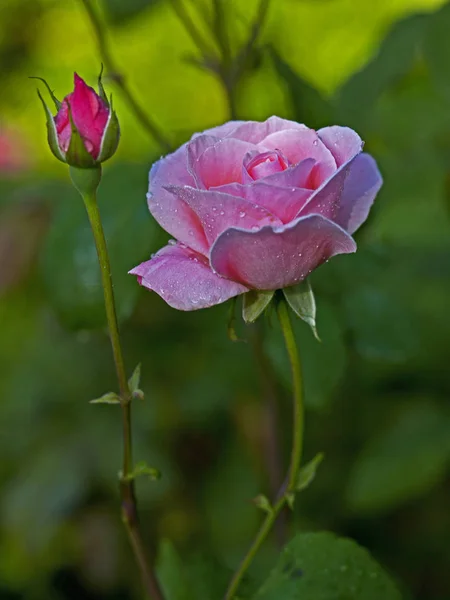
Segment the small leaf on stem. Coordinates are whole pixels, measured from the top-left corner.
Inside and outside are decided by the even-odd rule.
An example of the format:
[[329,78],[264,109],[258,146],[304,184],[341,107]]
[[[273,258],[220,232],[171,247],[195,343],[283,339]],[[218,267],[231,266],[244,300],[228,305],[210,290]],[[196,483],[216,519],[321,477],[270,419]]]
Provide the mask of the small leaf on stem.
[[120,397],[114,392],[109,392],[96,399],[90,400],[91,405],[92,404],[120,404]]
[[322,461],[324,457],[324,453],[318,453],[315,457],[300,469],[296,485],[296,491],[300,491],[306,489],[314,479],[319,465]]
[[141,374],[141,363],[139,363],[134,370],[129,380],[128,379],[128,384],[130,391],[132,395],[139,389]]
[[273,508],[269,500],[265,495],[261,494],[260,494],[254,498],[253,501],[256,507],[270,514],[273,512]]
[[125,476],[120,471],[119,476],[120,480],[128,482],[142,476],[146,476],[153,480],[157,480],[160,479],[161,475],[160,471],[153,467],[148,466],[145,461],[139,461],[134,467],[132,471]]

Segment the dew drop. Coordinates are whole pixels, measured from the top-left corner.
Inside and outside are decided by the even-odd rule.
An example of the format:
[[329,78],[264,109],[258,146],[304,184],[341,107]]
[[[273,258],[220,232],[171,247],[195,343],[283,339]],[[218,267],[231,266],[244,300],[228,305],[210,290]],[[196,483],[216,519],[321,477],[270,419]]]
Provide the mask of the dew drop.
[[168,242],[169,245],[174,246],[176,245],[176,241],[172,239],[171,238]]
[[224,211],[220,211],[220,215],[223,216],[225,215],[225,212]]
[[316,146],[318,145],[318,141],[316,138],[313,142],[313,145]]
[[246,215],[247,214],[243,211],[242,210],[239,214],[239,215],[240,218],[244,218]]

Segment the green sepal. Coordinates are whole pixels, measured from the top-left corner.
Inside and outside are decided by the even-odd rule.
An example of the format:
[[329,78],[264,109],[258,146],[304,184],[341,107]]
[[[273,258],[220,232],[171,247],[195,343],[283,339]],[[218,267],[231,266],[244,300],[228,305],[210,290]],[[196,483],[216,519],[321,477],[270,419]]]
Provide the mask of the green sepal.
[[98,398],[91,400],[90,401],[91,404],[120,404],[121,400],[119,396],[114,392],[109,392]]
[[101,69],[98,78],[98,85],[99,95],[108,107],[109,109],[110,104],[107,97],[102,81],[103,70],[104,68],[103,63],[101,63]]
[[56,127],[55,121],[53,116],[49,108],[45,102],[39,90],[37,90],[38,96],[42,103],[46,115],[47,133],[47,137],[49,146],[54,156],[59,160],[65,163],[66,162],[65,157],[59,146]]
[[31,76],[29,78],[31,79],[35,79],[41,81],[46,87],[53,102],[54,102],[57,112],[61,107],[62,102],[58,100],[54,94],[53,90],[50,87],[46,80],[40,77],[35,76]]
[[260,316],[270,303],[275,293],[273,290],[266,291],[258,290],[252,290],[244,294],[243,299],[243,303],[242,314],[243,318],[246,323],[252,323]]
[[144,476],[148,477],[153,480],[157,480],[161,478],[161,474],[159,470],[155,468],[148,466],[145,461],[141,461],[136,464],[131,472],[124,476],[122,472],[119,472],[119,479],[124,482],[128,482],[140,477]]
[[68,111],[71,128],[71,136],[69,146],[65,156],[66,161],[69,165],[80,168],[90,168],[95,166],[96,162],[86,149],[84,142],[79,132],[74,123],[70,105],[68,102]]
[[253,503],[254,503],[256,507],[269,514],[272,514],[273,510],[273,508],[269,500],[265,495],[261,494],[260,494],[253,499]]
[[117,149],[120,137],[120,125],[116,114],[112,106],[112,97],[109,106],[110,111],[107,123],[102,138],[99,154],[97,158],[97,162],[104,162],[113,156]]
[[324,458],[324,453],[318,453],[315,457],[300,469],[297,480],[295,488],[297,492],[301,491],[307,488],[311,483],[315,477],[318,467]]
[[282,290],[285,297],[289,305],[294,312],[298,316],[310,326],[316,339],[320,342],[316,326],[316,305],[314,295],[309,280],[306,279],[295,286],[287,287]]

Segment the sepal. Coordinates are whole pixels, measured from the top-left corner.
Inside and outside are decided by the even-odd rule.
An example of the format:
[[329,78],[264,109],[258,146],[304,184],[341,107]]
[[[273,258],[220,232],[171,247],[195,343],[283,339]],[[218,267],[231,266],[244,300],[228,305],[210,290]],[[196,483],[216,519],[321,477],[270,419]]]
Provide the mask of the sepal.
[[294,286],[289,287],[282,289],[287,302],[296,315],[304,321],[310,326],[315,337],[319,341],[321,341],[318,335],[316,324],[316,306],[314,294],[308,279],[307,279]]

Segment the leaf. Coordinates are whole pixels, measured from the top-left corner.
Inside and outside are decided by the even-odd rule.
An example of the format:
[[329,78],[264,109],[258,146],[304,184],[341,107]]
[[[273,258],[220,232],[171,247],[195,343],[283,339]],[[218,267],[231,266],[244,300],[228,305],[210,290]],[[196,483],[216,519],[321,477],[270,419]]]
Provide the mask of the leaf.
[[153,480],[157,480],[161,478],[161,474],[159,470],[153,467],[148,466],[145,461],[139,461],[134,467],[132,471],[125,476],[121,472],[120,478],[121,480],[128,481],[134,480],[138,477],[146,476]]
[[441,481],[450,462],[450,417],[449,412],[428,401],[422,402],[416,401],[403,406],[394,419],[385,429],[368,441],[354,465],[347,488],[347,500],[351,509],[359,513],[373,513],[391,509],[408,500],[424,493]]
[[268,513],[272,513],[273,512],[273,508],[269,500],[265,495],[261,494],[260,494],[254,498],[253,501],[256,507],[257,507],[263,511]]
[[333,121],[331,105],[327,101],[318,91],[299,76],[294,70],[277,52],[273,47],[269,47],[270,54],[274,64],[276,71],[285,84],[290,98],[293,109],[293,118],[298,121],[316,129],[328,125]]
[[328,532],[298,534],[284,549],[277,565],[252,600],[397,600],[401,600],[400,594],[393,582],[366,550],[350,539],[340,538]]
[[299,472],[296,486],[296,490],[299,491],[306,489],[308,487],[315,477],[318,467],[324,458],[324,453],[318,453],[314,458],[301,468]]
[[311,285],[308,279],[307,279],[294,286],[288,287],[283,289],[284,295],[289,305],[296,314],[299,317],[310,326],[315,337],[319,341],[321,341],[318,335],[316,325],[316,304],[314,294],[312,290]]
[[141,376],[141,363],[139,363],[136,367],[133,373],[128,381],[128,384],[130,391],[132,394],[139,389],[140,382]]
[[113,25],[123,25],[129,20],[139,15],[147,9],[159,3],[160,0],[103,0],[108,19]]
[[216,600],[222,596],[230,576],[228,569],[222,567],[210,556],[204,556],[191,553],[182,559],[171,542],[167,540],[163,540],[160,546],[157,563],[157,573],[167,600]]
[[252,323],[260,316],[270,303],[275,293],[273,290],[266,291],[252,290],[243,295],[243,303],[242,316],[245,323]]
[[91,400],[90,401],[91,404],[120,404],[120,397],[114,392],[109,392],[98,398]]
[[[61,196],[41,257],[40,265],[49,301],[63,322],[72,329],[92,329],[105,326],[106,322],[99,266],[92,234],[82,200],[72,187],[68,186]],[[98,191],[100,212],[106,235],[111,265],[118,316],[120,322],[129,317],[134,307],[140,291],[135,279],[127,274],[130,269],[149,256],[153,245],[156,228],[148,213],[145,201],[147,166],[116,165],[106,170]]]

